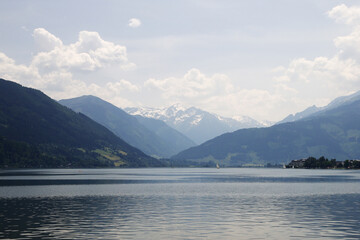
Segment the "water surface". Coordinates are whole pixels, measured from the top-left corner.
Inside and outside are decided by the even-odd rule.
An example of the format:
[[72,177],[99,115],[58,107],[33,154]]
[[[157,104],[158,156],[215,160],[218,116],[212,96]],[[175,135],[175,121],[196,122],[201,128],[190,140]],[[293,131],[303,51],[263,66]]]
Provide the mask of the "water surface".
[[175,169],[165,168],[163,169],[61,169],[6,171],[0,171],[0,238],[39,239],[221,239],[360,239],[360,171],[330,170],[272,169]]

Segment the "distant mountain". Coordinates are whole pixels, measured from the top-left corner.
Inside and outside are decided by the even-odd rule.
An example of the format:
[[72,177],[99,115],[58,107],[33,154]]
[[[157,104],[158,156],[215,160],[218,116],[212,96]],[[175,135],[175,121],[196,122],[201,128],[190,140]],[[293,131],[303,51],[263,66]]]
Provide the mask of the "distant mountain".
[[84,96],[65,100],[61,100],[58,102],[70,108],[76,112],[80,112],[106,127],[128,143],[136,147],[150,155],[158,157],[169,157],[183,150],[196,145],[192,141],[180,133],[166,125],[165,123],[159,120],[154,120],[142,118],[137,118],[127,113],[121,109],[95,96]]
[[282,120],[275,124],[279,124],[287,122],[292,122],[316,115],[316,113],[329,110],[337,107],[347,103],[351,103],[360,100],[360,91],[357,92],[352,94],[351,95],[339,97],[335,99],[326,106],[322,107],[317,107],[314,105],[308,108],[301,112],[295,114],[291,114]]
[[321,108],[319,108],[314,105],[310,107],[301,112],[295,114],[291,114],[287,116],[287,117],[280,121],[275,124],[278,124],[289,122],[292,122],[303,119],[319,111],[321,111]]
[[179,103],[166,108],[157,109],[155,108],[125,108],[124,110],[133,115],[138,115],[149,118],[160,119],[198,144],[227,132],[231,132],[243,128],[260,127],[264,127],[264,125],[249,117],[238,117],[237,119],[225,118],[215,114],[210,113],[194,107],[188,108],[184,108]]
[[107,167],[115,166],[122,167],[132,167],[163,166],[161,162],[144,154],[144,153],[128,144],[101,125],[82,114],[76,113],[53,100],[38,90],[27,88],[13,82],[0,79],[0,168],[5,167]]
[[326,110],[338,107],[339,106],[349,103],[351,103],[360,100],[360,91],[358,91],[350,95],[346,96],[339,97],[334,100],[327,105],[327,106],[320,110]]
[[195,142],[194,142],[183,134],[171,127],[167,125],[164,121],[156,119],[143,117],[144,116],[135,115],[137,116],[134,116],[139,122],[150,130],[154,132],[164,141],[167,143],[168,148],[169,148],[173,149],[172,153],[169,157],[184,150],[194,146],[196,145]]
[[264,127],[269,127],[274,125],[275,124],[277,123],[274,121],[266,120],[262,120],[258,122],[261,124],[259,125],[262,125]]
[[199,146],[188,149],[174,156],[172,160],[189,160],[201,162],[213,161],[228,166],[237,166],[247,164],[287,163],[291,160],[312,156],[316,157],[325,156],[328,158],[335,158],[339,160],[352,159],[360,159],[360,100],[355,101],[346,101],[336,107],[332,107],[327,110],[322,111],[303,119],[292,122],[275,125],[267,128],[260,128],[244,129],[231,133],[224,134],[204,143]]

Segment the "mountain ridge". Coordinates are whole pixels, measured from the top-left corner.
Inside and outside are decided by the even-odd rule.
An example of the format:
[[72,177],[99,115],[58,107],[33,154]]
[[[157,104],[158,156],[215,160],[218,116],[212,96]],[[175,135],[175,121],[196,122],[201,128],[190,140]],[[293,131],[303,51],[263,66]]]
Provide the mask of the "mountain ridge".
[[139,115],[145,117],[163,120],[167,124],[180,132],[198,144],[202,143],[212,138],[227,132],[231,132],[242,128],[255,127],[263,127],[266,126],[249,117],[243,116],[241,121],[230,118],[226,118],[216,114],[212,114],[203,110],[193,107],[186,108],[179,104],[175,104],[165,108],[148,108],[144,107],[140,108],[133,107],[123,109],[131,115]]
[[77,167],[93,167],[97,166],[110,167],[119,166],[117,167],[162,166],[161,162],[146,155],[139,150],[131,146],[105,128],[84,115],[76,113],[66,107],[61,105],[37,89],[33,89],[22,86],[14,82],[0,79],[0,155],[1,157],[0,166],[17,167],[64,167],[68,166]]
[[[195,145],[192,141],[188,139],[180,133],[175,130],[170,129],[165,123],[159,122],[153,122],[161,120],[155,120],[150,123],[148,119],[139,119],[127,113],[123,110],[106,101],[91,95],[88,95],[70,99],[63,99],[58,102],[70,108],[76,112],[80,112],[106,127],[128,143],[140,149],[150,155],[161,158],[168,157],[188,148]],[[161,132],[154,132],[151,128],[156,126],[158,131],[161,127]],[[144,124],[148,124],[145,127]]]
[[341,96],[333,100],[327,105],[323,107],[318,107],[314,105],[309,107],[302,111],[294,114],[290,114],[282,120],[275,124],[279,124],[287,122],[292,122],[310,117],[320,112],[329,110],[333,108],[335,108],[344,104],[353,102],[359,100],[360,100],[360,91],[358,91],[354,93],[347,96]]
[[172,157],[173,161],[180,160],[188,160],[201,162],[206,161],[215,161],[227,166],[237,166],[248,164],[286,163],[294,159],[298,159],[311,156],[317,157],[324,156],[341,160],[360,158],[360,100],[348,102],[322,112],[315,116],[306,118],[296,121],[279,124],[266,128],[241,129],[232,133],[227,133],[212,139],[196,147],[191,148],[180,153]]

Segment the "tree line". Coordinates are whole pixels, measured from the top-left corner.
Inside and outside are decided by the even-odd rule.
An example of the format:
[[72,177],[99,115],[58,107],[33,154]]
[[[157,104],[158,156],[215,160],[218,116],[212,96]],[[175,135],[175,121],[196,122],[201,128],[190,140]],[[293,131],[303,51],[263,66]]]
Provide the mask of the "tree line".
[[314,157],[309,157],[306,159],[294,160],[289,163],[286,167],[289,168],[297,168],[316,169],[331,169],[335,168],[346,169],[360,169],[360,160],[352,160],[338,161],[334,159],[329,160],[323,156],[319,158],[318,159]]

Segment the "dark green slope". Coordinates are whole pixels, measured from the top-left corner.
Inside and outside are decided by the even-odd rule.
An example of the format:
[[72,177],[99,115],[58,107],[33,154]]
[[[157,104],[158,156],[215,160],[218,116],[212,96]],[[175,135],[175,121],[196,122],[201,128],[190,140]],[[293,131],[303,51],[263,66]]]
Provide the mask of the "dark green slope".
[[360,101],[356,101],[318,114],[310,118],[294,122],[276,125],[268,128],[262,128],[244,129],[225,134],[206,142],[200,146],[188,149],[174,156],[173,159],[205,161],[217,161],[224,165],[231,166],[236,166],[251,163],[259,164],[270,163],[286,163],[293,159],[297,159],[312,156],[316,157],[325,156],[329,158],[335,158],[339,160],[360,158]]
[[128,144],[104,127],[85,116],[86,115],[76,113],[53,100],[38,90],[27,88],[13,82],[0,79],[0,166],[19,167],[51,167],[70,166],[79,167],[108,166],[134,167],[157,166],[162,165],[158,161],[144,154],[144,153]]
[[92,119],[106,127],[118,136],[120,137],[130,144],[140,149],[148,154],[159,157],[169,157],[189,147],[195,145],[188,144],[179,149],[176,143],[178,136],[173,134],[172,137],[167,139],[153,131],[152,130],[153,125],[145,126],[139,122],[137,118],[127,113],[121,109],[95,96],[83,96],[77,98],[62,100],[58,102],[72,109],[77,112],[80,112],[88,116]]

